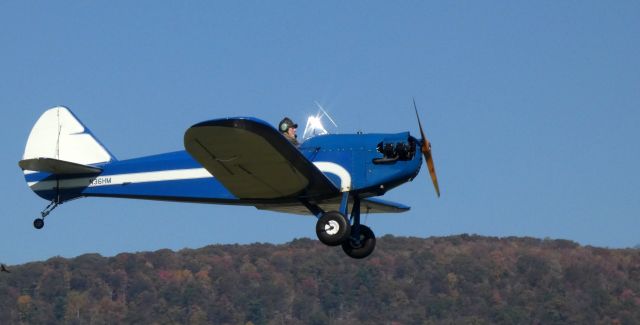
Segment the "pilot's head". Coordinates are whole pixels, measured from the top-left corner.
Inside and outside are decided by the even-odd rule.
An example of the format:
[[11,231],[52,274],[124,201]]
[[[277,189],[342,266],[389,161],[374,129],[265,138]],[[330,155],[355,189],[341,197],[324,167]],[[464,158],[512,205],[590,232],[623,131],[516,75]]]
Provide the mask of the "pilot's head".
[[287,134],[292,137],[296,137],[296,132],[298,125],[291,120],[290,118],[286,117],[279,123],[279,128],[280,132]]

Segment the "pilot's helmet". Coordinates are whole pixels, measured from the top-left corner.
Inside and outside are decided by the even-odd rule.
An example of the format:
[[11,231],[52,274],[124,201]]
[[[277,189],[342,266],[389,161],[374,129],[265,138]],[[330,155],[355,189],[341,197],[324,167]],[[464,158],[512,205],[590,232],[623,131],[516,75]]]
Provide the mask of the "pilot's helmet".
[[290,118],[286,117],[279,123],[279,128],[280,132],[286,132],[291,128],[298,128],[298,125],[291,120]]

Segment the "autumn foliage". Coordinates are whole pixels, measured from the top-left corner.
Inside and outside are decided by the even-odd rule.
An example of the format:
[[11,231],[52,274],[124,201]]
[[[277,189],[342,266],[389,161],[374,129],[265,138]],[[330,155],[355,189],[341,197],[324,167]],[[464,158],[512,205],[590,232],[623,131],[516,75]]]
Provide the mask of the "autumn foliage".
[[91,253],[71,259],[58,258],[11,267],[12,273],[0,274],[0,318],[3,324],[33,323],[100,324],[136,323],[143,324],[414,324],[491,324],[640,324],[640,249],[607,249],[581,246],[571,241],[524,238],[501,238],[461,235],[451,237],[420,239],[387,236],[379,239],[376,251],[366,260],[355,260],[345,256],[340,249],[327,247],[314,240],[302,239],[285,244],[213,245],[199,249],[174,252],[169,250],[104,257]]

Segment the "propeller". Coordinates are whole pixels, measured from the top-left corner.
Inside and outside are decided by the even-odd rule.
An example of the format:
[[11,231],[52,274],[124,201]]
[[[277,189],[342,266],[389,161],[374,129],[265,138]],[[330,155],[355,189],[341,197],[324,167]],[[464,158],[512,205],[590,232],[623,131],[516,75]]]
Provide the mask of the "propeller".
[[440,197],[440,192],[436,173],[431,150],[431,144],[424,133],[417,110],[417,106],[414,97],[413,102],[415,111],[422,139],[422,145],[421,150],[427,164],[429,170],[430,176],[434,186],[437,196]]

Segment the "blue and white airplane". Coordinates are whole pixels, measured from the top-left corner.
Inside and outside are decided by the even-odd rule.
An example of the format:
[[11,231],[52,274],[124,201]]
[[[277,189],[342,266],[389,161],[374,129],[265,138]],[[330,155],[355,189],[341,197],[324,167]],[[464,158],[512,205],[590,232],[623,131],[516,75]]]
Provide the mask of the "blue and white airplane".
[[317,217],[316,232],[320,241],[329,246],[341,246],[347,255],[354,258],[363,258],[371,254],[375,247],[375,236],[371,229],[360,222],[361,211],[368,213],[395,213],[410,210],[407,206],[374,198],[416,177],[422,164],[422,153],[426,160],[437,195],[440,195],[429,143],[418,120],[422,139],[418,140],[406,132],[391,134],[324,134],[309,138],[298,147],[294,146],[273,126],[259,119],[248,117],[239,117],[210,120],[196,124],[187,129],[184,136],[184,150],[125,160],[117,160],[78,119],[67,107],[54,107],[44,112],[31,130],[20,166],[24,172],[27,184],[36,194],[51,202],[33,222],[35,229],[43,228],[45,217],[60,204],[80,197],[106,197],[253,206],[259,209],[298,214],[311,214]]

